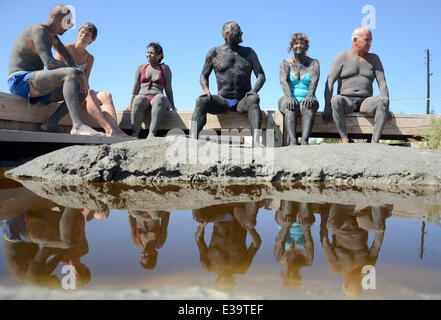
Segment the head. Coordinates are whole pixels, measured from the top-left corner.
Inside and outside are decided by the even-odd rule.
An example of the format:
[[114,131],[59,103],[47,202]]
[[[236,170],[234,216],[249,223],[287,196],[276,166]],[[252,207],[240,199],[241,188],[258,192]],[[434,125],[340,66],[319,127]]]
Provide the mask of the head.
[[361,274],[358,269],[357,271],[359,272],[349,272],[345,275],[344,280],[344,282],[342,287],[344,294],[345,292],[346,297],[352,300],[359,300],[363,289],[362,288],[362,278]]
[[94,41],[96,40],[98,31],[96,27],[93,23],[87,22],[85,23],[84,23],[79,27],[78,34],[77,42],[81,43],[84,45],[88,45]]
[[355,29],[352,34],[352,49],[362,53],[366,53],[369,52],[372,42],[372,33],[370,29],[366,27],[360,27],[356,29]]
[[236,45],[241,43],[242,41],[242,36],[243,32],[241,31],[240,27],[237,22],[233,21],[231,21],[225,23],[222,28],[222,35],[226,42]]
[[219,274],[217,280],[216,278],[216,282],[215,286],[217,290],[225,292],[231,292],[236,284],[237,280],[232,274],[224,273],[223,274]]
[[50,27],[55,33],[59,35],[63,35],[65,31],[72,27],[73,27],[73,20],[72,13],[68,6],[62,5],[55,5],[51,10],[47,22],[46,20],[46,25],[50,26]]
[[163,51],[163,50],[160,44],[158,43],[153,42],[147,45],[147,52],[146,56],[149,63],[161,63],[162,59],[164,58]]
[[299,287],[303,284],[303,280],[301,275],[300,272],[300,267],[294,264],[291,264],[287,266],[287,268],[286,272],[281,271],[281,276],[283,285],[286,287],[291,288],[295,288]]
[[156,266],[158,253],[157,250],[153,249],[144,249],[141,253],[141,257],[140,264],[146,269],[152,269]]
[[288,50],[288,52],[292,51],[295,54],[306,54],[306,53],[309,48],[309,39],[306,34],[302,33],[296,33],[291,36],[290,42],[290,46]]

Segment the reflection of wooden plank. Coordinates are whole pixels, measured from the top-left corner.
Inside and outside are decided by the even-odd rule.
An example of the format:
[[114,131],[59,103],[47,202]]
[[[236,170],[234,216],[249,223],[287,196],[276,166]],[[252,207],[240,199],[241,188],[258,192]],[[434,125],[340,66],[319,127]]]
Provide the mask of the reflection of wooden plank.
[[[39,124],[47,120],[60,104],[54,103],[46,106],[40,104],[30,105],[24,98],[0,92],[0,129],[26,130],[38,131]],[[431,124],[431,116],[441,120],[441,116],[408,114],[395,114],[393,119],[387,122],[383,132],[383,136],[418,136],[422,130],[429,128]],[[234,129],[249,128],[248,118],[247,114],[241,114],[233,112],[228,112],[218,115],[207,115],[207,123],[204,129]],[[169,111],[164,115],[160,129],[165,130],[176,129],[189,130],[193,111]],[[348,134],[359,135],[365,135],[372,134],[374,118],[355,113],[346,116]],[[262,110],[262,129],[271,128],[276,129],[276,142],[281,139],[279,135],[284,132],[283,117],[278,111]],[[312,137],[318,137],[333,134],[338,134],[334,121],[324,121],[319,111],[315,116]],[[130,111],[117,111],[117,119],[121,129],[131,130]],[[66,115],[59,124],[68,130],[72,125],[70,116]],[[96,129],[98,126],[83,109],[82,115],[86,122]],[[150,120],[148,113],[142,125],[144,129],[148,128]],[[297,131],[301,133],[301,119],[298,120]]]

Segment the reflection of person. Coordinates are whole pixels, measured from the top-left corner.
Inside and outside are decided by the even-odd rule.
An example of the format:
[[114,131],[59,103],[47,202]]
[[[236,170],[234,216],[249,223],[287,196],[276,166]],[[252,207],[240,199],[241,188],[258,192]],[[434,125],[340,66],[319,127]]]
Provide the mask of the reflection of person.
[[[88,93],[86,100],[80,105],[85,107],[90,116],[105,130],[105,136],[128,137],[119,127],[117,121],[116,112],[110,92],[96,92],[89,88],[89,79],[94,61],[94,57],[86,49],[87,46],[96,40],[98,31],[95,25],[91,23],[84,23],[79,27],[77,41],[73,43],[66,45],[66,48],[72,56],[78,67],[84,72],[85,80],[84,79],[85,89]],[[66,62],[62,56],[57,52],[56,59],[63,62]],[[102,111],[99,107],[102,106]]]
[[73,275],[77,286],[86,285],[90,280],[90,271],[79,259],[89,252],[88,245],[85,235],[85,224],[86,218],[83,212],[78,209],[66,208],[59,211],[49,208],[36,211],[29,211],[13,220],[21,223],[19,228],[17,224],[11,229],[12,223],[8,222],[9,232],[4,233],[4,248],[5,258],[8,269],[12,275],[22,282],[32,284],[54,288],[59,288],[61,283],[58,277],[52,273],[60,263],[72,266],[74,271]]
[[[58,35],[63,35],[66,30],[72,26],[72,14],[68,7],[61,5],[56,5],[50,12],[48,20],[43,24],[31,24],[19,35],[13,45],[9,66],[8,84],[11,93],[25,97],[32,104],[39,102],[46,104],[53,101],[64,101],[50,118],[39,128],[44,131],[58,132],[65,133],[62,129],[57,126],[58,122],[69,112],[73,125],[70,134],[91,135],[100,135],[100,133],[92,129],[83,122],[80,112],[80,102],[86,97],[82,70],[76,66],[75,62],[58,37]],[[67,64],[58,61],[52,56],[51,48],[53,48],[63,57]]]
[[[347,133],[345,115],[352,112],[359,112],[371,115],[375,114],[374,130],[372,138],[372,143],[378,143],[386,121],[390,118],[389,107],[389,94],[385,78],[383,67],[379,57],[375,54],[369,52],[372,40],[372,33],[367,27],[361,27],[354,30],[352,37],[352,49],[338,54],[332,64],[328,77],[325,89],[325,106],[323,116],[324,119],[329,120],[333,117],[340,135],[344,144],[349,142]],[[373,97],[373,82],[376,78],[380,92],[380,96]],[[333,85],[338,80],[338,88],[336,96],[332,96],[333,92]]]
[[139,247],[143,248],[141,255],[141,265],[146,269],[152,269],[156,266],[158,253],[157,249],[161,248],[164,244],[166,240],[169,221],[170,213],[165,211],[156,211],[152,210],[148,212],[142,211],[129,211],[129,220],[131,228],[131,237],[135,247]]
[[[146,110],[151,109],[151,117],[148,137],[154,137],[159,127],[162,117],[168,109],[176,110],[174,102],[172,87],[172,74],[168,65],[161,62],[164,56],[162,47],[157,43],[150,43],[147,47],[147,56],[148,64],[142,63],[139,65],[135,73],[135,81],[133,89],[131,102],[127,109],[131,111],[131,122],[133,130],[132,136],[138,137]],[[166,95],[162,94],[165,88]]]
[[294,55],[286,60],[283,60],[280,66],[280,81],[284,95],[280,98],[278,103],[279,109],[284,115],[284,119],[290,141],[290,145],[297,145],[297,118],[300,112],[302,116],[302,144],[308,144],[309,137],[313,126],[314,116],[320,106],[315,96],[320,74],[320,69],[318,61],[307,56],[306,53],[309,48],[309,39],[304,33],[294,33],[291,38],[289,51],[293,51]]
[[[225,44],[209,50],[203,68],[200,81],[204,94],[197,98],[196,105],[192,120],[196,122],[196,130],[192,129],[191,137],[197,139],[207,120],[207,113],[214,114],[218,114],[230,111],[237,111],[241,113],[248,113],[248,118],[253,136],[253,145],[257,146],[260,145],[257,129],[261,129],[261,112],[259,104],[260,99],[258,93],[265,81],[265,75],[257,56],[253,49],[248,47],[243,47],[239,45],[242,41],[242,32],[237,22],[228,22],[223,25],[222,32]],[[217,81],[218,95],[211,95],[209,88],[209,76],[214,68]],[[257,78],[255,85],[251,89],[251,74],[252,70]]]
[[[390,216],[391,210],[391,206],[374,206],[365,208],[355,212],[355,206],[351,206],[332,204],[329,210],[321,212],[321,226],[320,237],[325,257],[331,272],[344,278],[343,291],[348,298],[355,299],[359,299],[362,291],[362,280],[361,271],[364,265],[368,265],[375,266],[384,236],[385,226],[386,228],[385,220]],[[368,231],[376,232],[371,248],[368,247]],[[328,237],[328,229],[332,231],[332,243]]]
[[303,280],[299,270],[303,267],[311,266],[314,258],[314,243],[311,234],[310,229],[315,220],[314,216],[309,203],[298,203],[291,201],[282,200],[280,210],[276,211],[275,218],[280,230],[275,240],[274,253],[275,259],[283,264],[286,268],[286,272],[280,273],[285,286],[293,288],[301,286]]
[[[216,273],[218,276],[216,280],[216,289],[224,291],[231,291],[236,283],[235,274],[245,274],[249,268],[255,255],[260,247],[261,243],[261,239],[255,228],[258,209],[257,203],[247,203],[243,204],[234,204],[213,206],[200,209],[193,210],[194,219],[199,222],[195,236],[200,255],[200,263],[207,271]],[[208,222],[213,222],[213,228],[211,240],[208,247],[204,238],[205,228]],[[251,235],[252,242],[247,249],[246,243],[247,233]]]

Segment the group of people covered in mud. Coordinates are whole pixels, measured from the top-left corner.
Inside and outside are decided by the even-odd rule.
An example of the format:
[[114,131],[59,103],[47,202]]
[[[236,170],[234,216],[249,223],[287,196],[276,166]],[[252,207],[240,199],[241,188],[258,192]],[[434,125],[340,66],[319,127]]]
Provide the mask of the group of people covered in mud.
[[[71,134],[116,136],[130,138],[118,126],[114,104],[110,93],[91,90],[88,81],[95,58],[85,48],[97,38],[97,27],[91,23],[84,23],[79,27],[77,42],[64,46],[58,37],[72,26],[70,10],[66,6],[58,5],[51,10],[48,20],[42,24],[31,24],[20,34],[13,45],[9,68],[8,82],[11,93],[25,97],[32,104],[39,102],[45,104],[55,101],[62,101],[59,107],[40,128],[44,131],[64,132],[57,124],[68,112],[72,120]],[[232,21],[223,24],[222,33],[225,43],[209,50],[205,60],[200,79],[203,94],[197,98],[192,120],[196,128],[190,132],[191,138],[197,138],[207,121],[207,114],[218,114],[230,111],[248,114],[254,146],[260,146],[259,133],[261,126],[261,114],[259,92],[265,82],[265,73],[253,48],[241,46],[242,32],[237,22]],[[337,55],[332,64],[325,87],[325,104],[323,114],[325,120],[334,120],[343,143],[349,142],[346,126],[345,114],[357,112],[375,116],[374,129],[371,142],[378,143],[385,123],[391,116],[389,109],[389,95],[382,65],[378,55],[369,52],[372,40],[372,33],[367,27],[361,27],[354,30],[352,37],[352,48]],[[293,56],[282,61],[280,68],[280,79],[283,95],[278,102],[278,108],[283,113],[290,145],[298,145],[297,130],[297,118],[302,117],[302,135],[301,144],[308,144],[319,103],[316,97],[316,91],[320,76],[319,62],[307,55],[310,39],[303,33],[294,33],[290,40],[289,50]],[[149,138],[156,135],[166,110],[176,110],[173,97],[171,68],[162,62],[164,55],[162,47],[153,42],[147,45],[147,63],[141,63],[136,69],[131,101],[127,108],[131,113],[132,137],[138,137],[146,111],[150,113]],[[83,121],[79,107],[85,107],[89,115],[104,129],[105,133],[94,130]],[[209,87],[209,76],[214,68],[219,94],[211,94]],[[376,78],[381,96],[373,96],[373,83]],[[258,78],[251,87],[251,72]],[[334,82],[338,82],[337,94],[333,96]],[[51,54],[51,47],[57,51],[56,58]]]

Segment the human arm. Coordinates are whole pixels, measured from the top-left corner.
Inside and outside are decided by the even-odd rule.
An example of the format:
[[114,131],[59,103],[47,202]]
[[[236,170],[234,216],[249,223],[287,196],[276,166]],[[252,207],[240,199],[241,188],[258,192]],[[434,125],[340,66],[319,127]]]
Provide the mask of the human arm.
[[174,104],[174,101],[172,87],[172,74],[170,69],[168,65],[164,64],[163,66],[165,79],[165,90],[166,94],[171,106],[171,110],[177,110]]
[[318,60],[313,59],[311,63],[310,68],[310,84],[307,96],[302,100],[301,105],[303,105],[307,108],[311,108],[314,106],[315,94],[318,84],[320,76],[320,68]]
[[297,104],[297,102],[292,96],[288,81],[289,77],[290,67],[288,61],[284,60],[283,60],[280,65],[280,71],[279,76],[280,82],[282,89],[283,92],[286,97],[289,98],[290,103],[288,103],[287,108],[289,110],[295,110],[295,108]]
[[201,73],[200,82],[201,87],[205,95],[210,96],[211,96],[211,94],[209,88],[209,77],[213,69],[213,60],[216,54],[216,48],[212,48],[207,54],[203,68]]
[[253,87],[247,94],[247,95],[252,94],[257,94],[264,84],[266,80],[266,78],[263,69],[258,59],[257,55],[253,49],[251,49],[250,58],[252,65],[253,71],[257,79]]
[[377,55],[373,55],[374,59],[373,58],[373,63],[375,70],[375,75],[379,89],[380,93],[380,96],[384,97],[388,99],[389,99],[389,93],[384,73],[384,70],[380,59]]
[[125,109],[127,110],[131,110],[131,106],[134,98],[139,93],[140,89],[140,76],[143,69],[145,65],[144,63],[141,63],[137,68],[135,72],[135,76],[134,83],[132,91],[132,94],[129,106]]
[[340,75],[343,66],[344,52],[338,54],[332,63],[331,67],[325,86],[325,94],[324,92],[325,99],[325,103],[323,115],[322,115],[324,120],[331,120],[332,118],[331,99],[333,94],[333,90],[334,84],[338,79]]
[[208,248],[205,242],[204,235],[205,229],[207,222],[200,222],[198,226],[197,230],[195,234],[196,241],[200,254],[200,262],[203,267],[204,267],[207,271],[209,267],[208,254]]
[[[82,71],[78,67],[77,69],[72,57],[69,54],[64,58],[71,57],[66,61],[73,62],[73,65],[69,65],[62,62],[58,60],[53,57],[51,49],[52,45],[57,46],[60,51],[60,55],[62,56],[66,55],[64,51],[67,51],[61,43],[56,35],[52,43],[49,36],[45,30],[42,26],[35,26],[32,31],[32,40],[35,48],[40,58],[45,66],[49,70],[71,66],[76,68],[78,73]],[[61,45],[65,50],[61,49]]]

